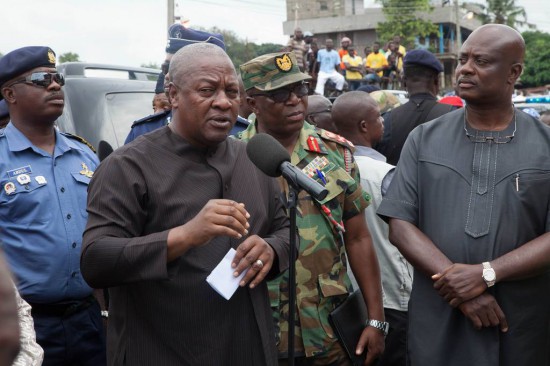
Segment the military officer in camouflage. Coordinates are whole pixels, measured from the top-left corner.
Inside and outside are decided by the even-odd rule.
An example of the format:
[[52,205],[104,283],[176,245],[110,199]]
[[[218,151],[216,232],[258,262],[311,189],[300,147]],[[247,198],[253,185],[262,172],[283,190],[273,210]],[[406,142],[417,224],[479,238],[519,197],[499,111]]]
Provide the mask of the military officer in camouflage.
[[[295,350],[297,365],[350,365],[351,362],[329,323],[329,313],[346,299],[351,289],[350,281],[347,274],[347,256],[367,304],[370,319],[379,321],[376,326],[384,323],[380,274],[376,256],[362,210],[368,206],[370,198],[361,188],[358,170],[352,155],[353,145],[343,138],[330,132],[317,128],[304,121],[307,109],[308,75],[300,72],[293,53],[276,53],[260,56],[240,66],[241,74],[248,96],[247,100],[255,115],[249,127],[238,136],[247,141],[257,133],[268,133],[278,140],[288,151],[291,156],[291,162],[329,189],[329,195],[322,201],[317,201],[304,191],[299,194],[297,223],[300,237],[300,252],[296,263],[297,305]],[[271,303],[276,325],[280,364],[287,364],[288,299],[287,273],[269,284]],[[356,353],[368,352],[365,365],[371,365],[384,350],[384,331],[371,326],[366,326],[356,348]],[[280,185],[288,194],[288,186],[281,177]]]

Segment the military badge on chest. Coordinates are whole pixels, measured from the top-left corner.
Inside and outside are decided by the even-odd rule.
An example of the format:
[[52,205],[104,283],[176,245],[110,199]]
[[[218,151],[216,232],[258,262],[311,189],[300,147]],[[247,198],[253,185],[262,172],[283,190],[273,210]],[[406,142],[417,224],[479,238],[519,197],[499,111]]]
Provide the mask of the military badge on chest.
[[79,174],[83,175],[89,178],[92,178],[94,172],[90,170],[89,169],[85,163],[83,162],[82,164],[81,162],[82,170],[80,170]]
[[38,175],[34,176],[32,169],[30,165],[7,171],[7,176],[9,177],[10,181],[4,184],[4,190],[7,195],[10,195],[15,193],[22,188],[26,190],[32,189],[33,176],[35,182],[40,186],[47,184],[46,178],[42,175]]
[[16,192],[16,188],[17,189],[14,183],[12,182],[7,182],[4,186],[4,190],[8,196]]

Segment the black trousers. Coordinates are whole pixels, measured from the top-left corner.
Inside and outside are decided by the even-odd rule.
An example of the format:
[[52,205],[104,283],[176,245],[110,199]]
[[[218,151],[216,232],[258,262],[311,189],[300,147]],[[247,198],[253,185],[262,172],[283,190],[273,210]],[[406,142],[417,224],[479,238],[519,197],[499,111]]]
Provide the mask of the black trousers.
[[375,365],[378,366],[406,366],[407,338],[408,312],[406,312],[385,308],[384,311],[385,317],[385,321],[390,323],[389,333],[385,341],[385,350],[382,356]]
[[45,351],[43,366],[106,366],[105,339],[99,305],[95,300],[89,307],[66,316],[32,313],[38,343]]

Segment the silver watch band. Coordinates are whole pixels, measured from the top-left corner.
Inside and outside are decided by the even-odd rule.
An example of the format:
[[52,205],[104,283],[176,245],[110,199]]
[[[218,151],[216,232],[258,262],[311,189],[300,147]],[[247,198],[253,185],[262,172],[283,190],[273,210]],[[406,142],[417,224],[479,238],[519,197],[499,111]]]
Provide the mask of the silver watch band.
[[386,337],[389,331],[389,323],[387,322],[383,322],[378,320],[372,319],[371,319],[367,321],[366,326],[370,326],[375,328],[381,331],[384,335]]

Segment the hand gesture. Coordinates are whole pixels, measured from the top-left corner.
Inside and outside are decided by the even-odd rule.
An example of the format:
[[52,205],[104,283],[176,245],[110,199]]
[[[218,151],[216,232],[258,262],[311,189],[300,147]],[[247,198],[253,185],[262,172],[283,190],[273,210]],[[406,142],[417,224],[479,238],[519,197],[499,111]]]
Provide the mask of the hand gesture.
[[241,272],[248,268],[249,270],[240,282],[240,286],[243,287],[251,280],[250,288],[253,288],[261,282],[269,272],[273,264],[275,253],[273,248],[263,239],[256,235],[252,235],[239,245],[232,263],[232,267],[235,268],[234,277],[239,276]]
[[385,347],[384,339],[384,335],[380,330],[370,326],[364,328],[356,348],[356,355],[361,355],[366,349],[367,355],[364,364],[364,366],[372,365],[375,360],[382,355]]
[[500,330],[505,333],[508,329],[508,326],[506,318],[502,310],[493,296],[487,293],[484,293],[473,299],[467,301],[459,305],[459,308],[462,312],[472,323],[475,329],[480,329],[483,327],[491,327],[500,325]]
[[167,261],[170,262],[184,253],[191,248],[203,245],[207,243],[213,238],[219,236],[227,236],[239,239],[248,234],[248,229],[250,226],[248,222],[249,214],[244,208],[244,204],[225,199],[213,199],[208,202],[195,217],[185,224],[170,230],[167,241],[168,248]]
[[482,277],[482,265],[453,264],[442,272],[432,276],[432,280],[435,280],[434,287],[438,292],[451,306],[456,307],[466,301],[474,298],[480,295],[488,288]]

